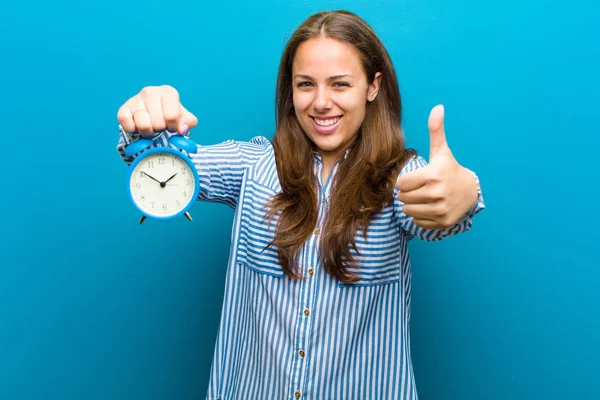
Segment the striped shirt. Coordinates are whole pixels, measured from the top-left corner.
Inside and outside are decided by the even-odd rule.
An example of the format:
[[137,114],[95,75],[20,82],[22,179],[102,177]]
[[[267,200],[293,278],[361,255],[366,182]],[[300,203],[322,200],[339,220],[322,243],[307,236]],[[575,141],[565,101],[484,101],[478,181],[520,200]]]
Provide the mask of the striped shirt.
[[[351,252],[361,263],[361,267],[349,269],[361,278],[356,283],[343,284],[325,272],[318,257],[320,230],[328,208],[331,187],[338,165],[334,166],[326,182],[321,179],[323,165],[319,154],[315,153],[313,171],[318,181],[319,218],[313,233],[303,247],[297,260],[304,279],[294,280],[287,277],[279,263],[276,248],[263,249],[274,237],[275,222],[269,227],[263,207],[269,198],[281,190],[277,174],[273,146],[265,137],[256,137],[248,142],[229,141],[211,146],[199,146],[198,152],[190,155],[199,173],[200,183],[199,200],[226,204],[235,209],[232,240],[221,315],[206,400],[264,399],[351,400],[386,399],[417,400],[410,349],[411,267],[407,244],[413,237],[433,242],[470,229],[473,216],[485,207],[480,193],[477,205],[454,226],[441,230],[428,230],[415,225],[411,217],[405,215],[395,189],[395,201],[376,215],[369,226],[366,241],[360,229],[356,236],[356,242],[361,258],[352,247]],[[408,161],[401,174],[425,166],[426,162],[419,156]],[[131,140],[122,129],[117,150],[127,163],[123,150]],[[166,138],[173,133],[163,132],[156,145],[167,145]]]

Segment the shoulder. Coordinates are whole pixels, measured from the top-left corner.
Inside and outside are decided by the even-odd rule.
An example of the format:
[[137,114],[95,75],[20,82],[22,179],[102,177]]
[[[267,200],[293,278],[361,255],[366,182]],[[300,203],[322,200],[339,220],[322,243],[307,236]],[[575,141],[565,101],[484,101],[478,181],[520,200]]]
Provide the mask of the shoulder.
[[241,146],[258,150],[268,150],[273,148],[272,144],[270,140],[264,136],[254,136],[248,141],[232,141]]
[[244,158],[253,160],[253,162],[257,162],[258,160],[263,158],[267,158],[274,153],[273,148],[271,141],[267,138],[263,136],[256,136],[247,141],[230,141],[238,147],[244,157]]
[[260,185],[270,187],[274,190],[280,189],[276,166],[274,149],[271,140],[263,136],[255,136],[247,142],[237,142],[245,157],[248,161],[248,170],[249,180]]
[[270,140],[264,136],[255,136],[248,142],[250,143],[257,146],[267,148],[267,147],[272,148],[272,144]]
[[215,144],[207,145],[199,145],[199,152],[198,156],[202,156],[207,154],[222,155],[232,159],[239,158],[242,163],[247,166],[253,164],[260,158],[267,157],[271,153],[273,153],[273,148],[271,142],[265,136],[256,136],[246,141],[230,139]]

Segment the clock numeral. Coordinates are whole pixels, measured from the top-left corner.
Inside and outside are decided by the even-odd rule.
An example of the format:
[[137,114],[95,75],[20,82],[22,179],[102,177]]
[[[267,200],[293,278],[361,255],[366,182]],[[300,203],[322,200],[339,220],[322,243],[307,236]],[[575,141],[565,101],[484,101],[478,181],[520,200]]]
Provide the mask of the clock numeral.
[[151,202],[151,208],[154,209],[155,203],[156,202]]
[[164,157],[159,157],[158,162],[161,165],[165,164],[166,160]]
[[185,167],[181,167],[181,171],[182,175],[185,175],[186,173],[186,169]]
[[176,207],[180,207],[181,205],[179,200],[176,200]]
[[143,178],[144,178],[145,173],[142,171],[140,171],[140,179]]
[[167,211],[167,204],[163,204],[162,209],[164,210],[162,211]]
[[154,161],[148,161],[148,168],[153,168],[154,166]]
[[144,194],[141,194],[140,197],[141,200],[145,201],[145,199],[146,199]]
[[139,182],[135,184],[135,187],[138,189],[142,188],[141,187],[141,185]]
[[186,184],[191,185],[192,184],[192,180],[191,179],[187,179],[186,182]]
[[187,192],[184,191],[183,194],[184,197],[187,197]]

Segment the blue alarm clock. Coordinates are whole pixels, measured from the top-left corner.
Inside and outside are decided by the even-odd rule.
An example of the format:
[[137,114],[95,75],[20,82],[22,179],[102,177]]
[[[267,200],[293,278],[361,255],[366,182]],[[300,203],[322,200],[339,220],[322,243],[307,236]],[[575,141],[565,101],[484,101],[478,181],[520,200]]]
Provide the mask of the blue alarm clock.
[[[133,204],[142,215],[140,225],[148,218],[159,220],[169,220],[184,215],[191,221],[191,216],[188,211],[196,201],[199,190],[199,178],[197,170],[190,158],[180,150],[184,150],[189,154],[197,153],[197,145],[187,138],[179,135],[173,135],[167,140],[172,147],[153,147],[141,153],[129,166],[126,180],[128,193]],[[125,155],[129,157],[151,146],[155,141],[151,139],[140,138],[125,148]]]

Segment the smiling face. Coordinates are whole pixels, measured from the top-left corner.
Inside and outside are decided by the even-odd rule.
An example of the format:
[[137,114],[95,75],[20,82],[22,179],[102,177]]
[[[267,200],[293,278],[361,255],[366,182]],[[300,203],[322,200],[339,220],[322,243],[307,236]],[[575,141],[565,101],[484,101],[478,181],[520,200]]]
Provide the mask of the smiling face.
[[292,68],[293,102],[296,116],[302,128],[323,158],[324,163],[331,165],[336,158],[352,144],[364,119],[367,101],[372,101],[376,97],[381,77],[380,73],[376,74],[374,80],[370,85],[362,65],[359,52],[353,47],[337,40],[318,36],[303,42],[298,48],[294,58]]

